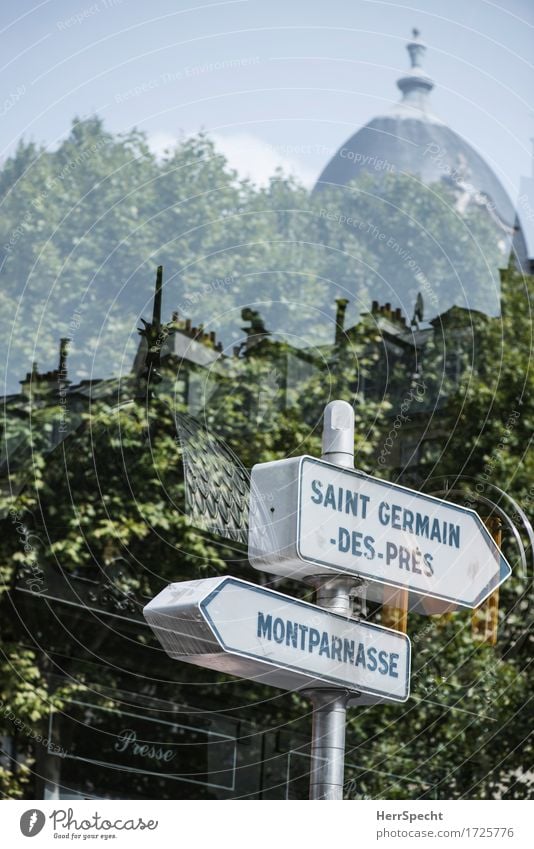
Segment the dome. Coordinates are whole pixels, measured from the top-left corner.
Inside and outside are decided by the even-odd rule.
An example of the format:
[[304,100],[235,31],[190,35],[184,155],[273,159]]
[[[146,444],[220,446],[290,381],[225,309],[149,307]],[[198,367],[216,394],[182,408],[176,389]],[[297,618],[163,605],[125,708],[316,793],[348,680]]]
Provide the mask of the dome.
[[[402,94],[400,101],[385,113],[374,118],[343,144],[324,169],[314,189],[316,197],[324,192],[325,238],[338,239],[337,225],[342,222],[349,237],[362,250],[355,262],[354,295],[363,306],[374,300],[391,304],[409,319],[418,298],[424,300],[424,321],[429,322],[454,307],[491,316],[500,316],[501,300],[499,269],[507,266],[513,249],[516,264],[523,269],[526,250],[524,237],[513,205],[495,173],[472,147],[433,113],[429,99],[435,83],[422,68],[426,48],[414,29],[413,36],[407,46],[411,67],[396,83]],[[371,189],[360,192],[332,191],[349,185],[363,175],[372,177]],[[425,191],[423,187],[439,184],[446,188],[447,203],[442,202],[443,193]]]
[[316,192],[327,184],[345,186],[363,173],[380,174],[396,173],[416,175],[426,184],[444,181],[452,184],[465,205],[471,201],[487,208],[491,215],[496,218],[509,237],[513,234],[515,211],[510,199],[493,171],[470,145],[432,113],[429,100],[434,84],[422,69],[421,64],[426,48],[419,38],[419,32],[413,29],[413,38],[407,45],[412,67],[397,83],[403,97],[388,113],[376,117],[347,140],[325,167],[315,187]]

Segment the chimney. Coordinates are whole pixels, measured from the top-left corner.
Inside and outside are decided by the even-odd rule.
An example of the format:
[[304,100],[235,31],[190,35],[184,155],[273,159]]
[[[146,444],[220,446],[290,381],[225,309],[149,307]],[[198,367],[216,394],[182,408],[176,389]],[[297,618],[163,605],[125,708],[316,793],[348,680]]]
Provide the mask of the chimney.
[[69,338],[61,338],[60,341],[59,353],[58,370],[58,375],[59,379],[63,381],[67,381],[67,364],[68,348],[70,340]]
[[335,340],[335,344],[337,345],[341,344],[345,336],[344,332],[345,316],[348,300],[344,298],[336,299],[337,308],[336,315]]

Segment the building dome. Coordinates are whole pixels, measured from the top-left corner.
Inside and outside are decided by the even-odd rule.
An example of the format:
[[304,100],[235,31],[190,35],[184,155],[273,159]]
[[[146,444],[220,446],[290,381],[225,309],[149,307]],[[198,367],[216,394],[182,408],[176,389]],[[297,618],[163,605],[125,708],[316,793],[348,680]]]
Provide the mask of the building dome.
[[[338,236],[336,222],[345,222],[345,229],[362,250],[362,261],[355,268],[359,277],[354,293],[363,305],[374,300],[391,304],[409,318],[419,297],[423,299],[425,308],[419,311],[427,322],[455,307],[492,316],[500,315],[500,268],[508,266],[512,250],[517,264],[525,271],[526,244],[514,207],[496,175],[477,152],[433,113],[430,102],[434,82],[423,69],[422,63],[426,50],[416,29],[407,47],[411,68],[397,81],[402,97],[386,114],[377,116],[344,143],[323,170],[313,192],[324,199],[324,215],[332,224],[334,241]],[[373,178],[361,192],[344,190],[363,176]],[[447,192],[426,191],[425,186],[441,185]]]
[[315,187],[316,192],[326,185],[346,185],[363,173],[380,174],[394,173],[415,175],[427,184],[443,181],[452,184],[466,206],[470,201],[487,207],[491,215],[496,217],[511,239],[516,218],[514,208],[499,180],[482,158],[470,145],[432,113],[429,98],[435,82],[422,70],[422,61],[427,47],[419,40],[419,32],[414,29],[412,39],[407,46],[412,67],[397,82],[403,98],[385,114],[377,116],[352,136],[337,152],[324,169]]

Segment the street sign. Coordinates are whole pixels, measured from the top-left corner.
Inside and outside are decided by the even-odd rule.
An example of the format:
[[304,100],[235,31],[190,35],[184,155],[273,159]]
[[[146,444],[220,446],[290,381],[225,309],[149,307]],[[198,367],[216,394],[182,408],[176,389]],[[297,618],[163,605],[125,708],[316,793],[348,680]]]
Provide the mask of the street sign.
[[359,576],[367,580],[367,595],[373,599],[382,601],[382,585],[405,588],[418,596],[469,608],[476,608],[511,574],[512,570],[475,511],[431,496],[308,456],[257,465],[252,469],[249,544],[249,559],[254,568],[296,579],[337,574]]
[[313,605],[233,577],[219,577],[169,585],[144,608],[143,615],[170,657],[287,690],[343,688],[352,694],[352,701],[371,703],[386,701],[407,701],[409,694],[410,670],[410,640],[406,635],[369,623],[345,618]]

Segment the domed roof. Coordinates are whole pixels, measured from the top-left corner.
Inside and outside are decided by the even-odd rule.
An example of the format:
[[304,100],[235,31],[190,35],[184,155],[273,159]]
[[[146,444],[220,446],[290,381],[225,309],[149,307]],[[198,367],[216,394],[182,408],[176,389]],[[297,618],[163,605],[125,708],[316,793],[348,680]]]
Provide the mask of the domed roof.
[[419,40],[419,32],[413,29],[413,39],[407,45],[412,67],[397,83],[403,98],[386,114],[376,117],[357,132],[340,148],[324,169],[315,187],[316,192],[326,185],[346,185],[363,173],[381,174],[404,173],[417,175],[426,185],[442,180],[453,185],[458,193],[465,196],[466,205],[470,200],[487,207],[511,236],[515,219],[514,208],[499,180],[482,158],[470,145],[432,113],[428,97],[435,84],[422,70],[421,63],[427,47]]

